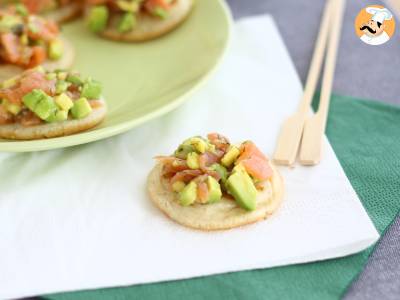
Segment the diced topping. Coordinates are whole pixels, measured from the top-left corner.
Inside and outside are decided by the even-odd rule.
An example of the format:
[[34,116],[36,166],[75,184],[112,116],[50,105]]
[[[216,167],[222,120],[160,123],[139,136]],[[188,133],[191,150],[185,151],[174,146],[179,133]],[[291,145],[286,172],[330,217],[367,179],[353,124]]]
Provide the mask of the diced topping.
[[192,152],[187,155],[187,164],[189,168],[194,169],[199,169],[200,167],[199,160],[199,156],[196,152]]
[[[100,83],[90,78],[84,79],[77,73],[59,70],[54,72],[47,72],[41,68],[35,68],[24,72],[19,76],[8,80],[0,84],[0,124],[16,122],[28,126],[38,125],[44,122],[59,122],[67,120],[68,118],[81,119],[86,117],[95,109],[103,105],[100,100],[102,88]],[[176,172],[180,168],[175,168],[171,171]]]
[[247,141],[241,145],[241,154],[236,162],[237,164],[241,163],[249,174],[255,178],[259,180],[265,180],[270,177],[271,177],[273,172],[270,166],[267,162],[268,161],[266,157],[256,146],[253,142]]
[[134,14],[130,12],[128,12],[123,14],[118,25],[118,31],[122,33],[128,32],[132,30],[135,27],[136,23],[136,18]]
[[100,32],[104,30],[106,28],[109,16],[109,12],[107,6],[103,5],[98,5],[100,6],[96,6],[91,9],[88,18],[88,25],[90,29],[94,32]]
[[11,64],[17,65],[24,68],[31,68],[41,64],[47,59],[57,60],[61,58],[63,53],[63,43],[58,39],[59,31],[58,27],[52,20],[46,20],[40,17],[33,15],[27,15],[22,6],[12,6],[7,9],[0,9],[0,63]]
[[188,206],[192,204],[196,201],[197,195],[197,184],[193,181],[186,186],[184,188],[179,194],[179,201],[182,206]]
[[91,113],[92,109],[89,103],[86,98],[80,98],[79,100],[75,101],[73,106],[71,110],[72,116],[77,119],[81,119],[86,117],[87,116]]
[[210,168],[210,170],[212,170],[218,173],[218,174],[221,179],[222,183],[226,183],[225,182],[228,176],[228,170],[223,166],[221,164],[215,163]]
[[220,201],[222,197],[222,193],[220,184],[218,182],[214,177],[208,175],[207,180],[208,198],[207,203],[214,203]]
[[209,204],[217,202],[224,196],[233,197],[239,206],[250,211],[256,209],[258,190],[264,189],[268,180],[272,177],[273,171],[265,155],[252,142],[248,141],[237,146],[230,144],[229,140],[221,135],[213,133],[208,135],[206,139],[198,136],[187,139],[178,147],[172,156],[163,156],[155,158],[163,164],[162,175],[171,185],[171,190],[177,193],[177,198],[180,203],[185,206],[196,204]]
[[[146,13],[157,18],[164,19],[169,18],[169,11],[174,0],[87,0],[87,2],[91,7],[87,15],[87,22],[89,29],[96,33],[101,32],[107,28],[108,24],[113,24],[120,33],[124,33],[129,32],[135,28],[137,19],[137,14],[142,13]],[[110,21],[110,15],[116,15],[119,19],[116,20],[119,22]]]
[[57,9],[59,7],[65,6],[76,0],[57,0],[59,1],[53,0],[21,0],[21,1],[24,5],[25,10],[29,10],[30,13],[40,13],[48,11],[53,9]]
[[237,147],[233,146],[229,149],[229,150],[223,157],[221,160],[221,162],[225,167],[229,167],[233,164],[236,159],[240,154],[240,150]]
[[172,186],[172,190],[175,192],[181,192],[185,187],[186,186],[184,182],[180,181],[177,181],[173,183]]
[[64,121],[68,119],[68,111],[58,110],[54,110],[49,116],[46,120],[46,121],[50,123],[55,122],[59,122]]
[[99,99],[100,96],[102,91],[102,87],[100,83],[96,81],[89,79],[83,84],[82,91],[82,92],[81,96],[90,99]]
[[55,39],[49,42],[49,49],[48,54],[50,59],[53,60],[58,60],[62,57],[64,49],[63,47],[63,43],[59,40],[57,39]]
[[74,104],[70,97],[68,96],[64,93],[62,93],[54,98],[56,103],[59,107],[61,109],[65,111],[67,111],[71,109],[74,105]]
[[253,182],[249,175],[243,170],[235,170],[229,177],[226,182],[226,186],[231,195],[235,198],[236,202],[242,207],[247,210],[256,210],[256,203],[257,191]]
[[36,105],[33,110],[33,111],[40,119],[45,120],[51,115],[55,113],[57,111],[57,107],[54,101],[50,96],[46,95],[36,104]]

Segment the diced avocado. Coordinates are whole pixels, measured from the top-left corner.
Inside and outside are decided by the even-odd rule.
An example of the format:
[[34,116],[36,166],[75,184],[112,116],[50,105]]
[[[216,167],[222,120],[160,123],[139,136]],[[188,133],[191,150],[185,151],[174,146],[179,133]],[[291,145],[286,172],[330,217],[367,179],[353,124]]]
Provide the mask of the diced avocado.
[[55,78],[57,77],[56,73],[50,72],[52,73],[47,73],[45,77],[46,77],[46,79],[50,81],[51,80],[57,79]]
[[11,30],[14,26],[16,26],[21,23],[20,20],[21,19],[17,16],[6,14],[4,14],[1,19],[0,22],[0,32],[7,32]]
[[48,122],[57,122],[64,121],[68,119],[68,111],[61,110],[57,110],[49,116],[46,120]]
[[193,181],[186,185],[185,187],[179,194],[179,200],[180,204],[184,206],[188,206],[194,203],[197,197],[197,186],[195,182]]
[[234,146],[233,145],[223,157],[221,160],[221,162],[224,166],[228,167],[232,165],[236,159],[240,154],[240,150],[236,147]]
[[168,11],[163,8],[159,6],[155,7],[152,11],[152,14],[163,19],[165,19],[169,16]]
[[93,80],[89,79],[91,80],[87,80],[83,85],[81,96],[86,98],[89,99],[99,99],[101,95],[102,91],[102,86],[100,82]]
[[197,152],[202,153],[203,153],[208,149],[208,145],[206,141],[200,137],[193,137],[188,139],[182,144],[187,145],[191,145],[195,148]]
[[186,159],[188,154],[191,152],[195,151],[194,147],[191,145],[189,145],[181,144],[178,148],[174,153],[174,154],[177,158]]
[[70,97],[67,95],[63,93],[54,98],[54,99],[56,103],[60,108],[61,110],[68,111],[74,106],[74,104]]
[[134,13],[138,11],[140,7],[139,5],[143,0],[130,1],[124,0],[117,0],[116,3],[119,9],[123,11],[128,12]]
[[11,78],[2,82],[1,84],[1,88],[2,88],[6,89],[11,87],[17,84],[18,81],[18,77],[14,77],[12,78]]
[[36,105],[33,111],[40,119],[45,120],[51,115],[55,113],[57,111],[57,107],[54,101],[51,96],[46,95],[46,97],[42,98]]
[[47,97],[48,97],[46,93],[39,89],[34,89],[33,91],[23,96],[22,100],[25,106],[29,108],[32,111],[34,111],[37,104],[43,99]]
[[78,75],[68,74],[66,80],[66,81],[79,86],[83,84],[83,81],[82,80]]
[[177,181],[172,184],[172,188],[174,192],[178,192],[178,193],[182,191],[185,187],[186,186],[184,182],[182,181]]
[[27,8],[25,7],[26,6],[20,3],[16,3],[18,4],[15,4],[15,9],[16,13],[20,15],[25,17],[26,15],[27,17],[29,13],[28,12]]
[[67,72],[59,71],[61,72],[57,72],[57,79],[61,81],[65,81],[67,77],[68,73]]
[[199,161],[199,156],[196,152],[192,152],[187,155],[187,160],[186,162],[189,168],[194,169],[198,169],[200,168]]
[[23,34],[20,36],[20,40],[21,44],[27,46],[29,43],[29,39],[27,34]]
[[247,210],[251,211],[256,209],[256,203],[257,191],[249,175],[245,171],[241,170],[237,170],[232,173],[228,178],[226,182],[226,186],[228,191],[235,199],[238,204],[243,208]]
[[89,13],[88,20],[88,25],[90,29],[94,32],[99,32],[103,31],[106,27],[108,22],[109,14],[109,12],[107,6],[103,5],[99,5],[92,8]]
[[49,45],[48,54],[50,59],[53,60],[59,60],[62,56],[64,51],[64,47],[62,41],[58,39],[57,39],[50,41]]
[[36,34],[40,32],[40,31],[39,27],[35,24],[31,22],[27,25],[29,31],[34,34]]
[[73,106],[71,109],[71,111],[73,118],[78,119],[84,118],[90,114],[92,110],[92,109],[89,103],[86,98],[80,98],[79,100],[75,101]]
[[128,32],[130,31],[135,27],[136,23],[136,18],[134,14],[130,12],[126,12],[128,13],[124,13],[119,22],[118,27],[118,31],[122,33]]
[[228,174],[228,173],[227,169],[223,166],[220,164],[216,163],[212,165],[211,165],[210,169],[217,172],[221,177],[221,180],[224,184],[227,178]]
[[45,68],[41,65],[38,66],[32,69],[33,70],[40,73],[45,74],[46,72]]
[[222,194],[221,187],[217,180],[213,177],[212,176],[208,176],[207,181],[207,185],[209,193],[208,195],[208,199],[207,203],[213,203],[217,202],[221,200]]
[[10,102],[4,99],[2,102],[3,107],[9,112],[13,114],[13,115],[17,115],[21,110],[22,109],[21,105],[20,105],[13,103]]
[[66,91],[67,91],[68,88],[71,84],[68,82],[62,80],[58,80],[60,81],[57,81],[56,86],[56,94],[60,94]]

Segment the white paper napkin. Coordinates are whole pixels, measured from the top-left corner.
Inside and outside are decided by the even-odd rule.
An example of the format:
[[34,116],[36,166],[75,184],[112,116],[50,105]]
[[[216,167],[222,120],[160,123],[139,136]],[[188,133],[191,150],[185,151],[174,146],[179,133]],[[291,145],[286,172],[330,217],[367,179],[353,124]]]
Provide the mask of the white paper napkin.
[[159,154],[170,154],[183,138],[216,130],[237,141],[252,139],[267,155],[272,153],[280,126],[285,117],[294,111],[302,93],[302,87],[283,43],[271,18],[265,16],[241,21],[235,25],[233,41],[228,54],[218,71],[200,92],[176,111],[120,136],[83,146],[49,152],[25,154],[0,154],[0,298],[18,297],[55,292],[180,279],[218,273],[312,261],[347,255],[362,250],[376,241],[378,234],[348,181],[327,140],[322,164],[311,168],[280,169],[286,181],[286,197],[280,210],[271,218],[257,224],[224,232],[205,233],[185,228],[169,220],[150,203],[145,190],[145,179],[154,162],[151,158]]

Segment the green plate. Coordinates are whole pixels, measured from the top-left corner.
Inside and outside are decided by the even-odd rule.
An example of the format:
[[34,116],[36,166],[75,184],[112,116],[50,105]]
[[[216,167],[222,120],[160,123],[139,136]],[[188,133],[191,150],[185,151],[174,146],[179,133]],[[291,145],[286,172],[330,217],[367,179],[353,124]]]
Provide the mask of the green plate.
[[173,32],[157,40],[139,44],[126,44],[100,39],[86,30],[82,21],[75,22],[64,27],[63,31],[66,37],[74,44],[77,54],[74,68],[102,82],[104,86],[104,92],[109,110],[105,121],[97,127],[89,131],[64,137],[31,141],[18,141],[0,140],[0,151],[19,152],[39,151],[65,147],[86,143],[102,139],[121,133],[170,111],[177,107],[197,88],[204,82],[215,68],[225,51],[229,38],[231,19],[230,14],[223,0],[198,0],[192,13],[185,23]]

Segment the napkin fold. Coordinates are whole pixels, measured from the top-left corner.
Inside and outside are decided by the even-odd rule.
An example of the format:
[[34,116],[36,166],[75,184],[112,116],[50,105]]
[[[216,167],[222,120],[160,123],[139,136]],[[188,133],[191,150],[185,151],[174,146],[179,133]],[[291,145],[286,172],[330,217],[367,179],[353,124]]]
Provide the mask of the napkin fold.
[[184,138],[213,131],[221,132],[235,141],[251,139],[266,153],[272,153],[281,122],[295,110],[302,92],[302,87],[283,43],[271,17],[259,17],[237,22],[232,45],[220,69],[203,88],[187,103],[172,113],[117,137],[78,147],[39,153],[0,155],[0,226],[2,233],[0,244],[0,298],[12,298],[63,291],[153,282],[312,261],[347,255],[365,249],[377,240],[378,234],[343,171],[328,141],[324,140],[325,151],[322,163],[312,168],[280,169],[286,181],[286,196],[280,210],[271,218],[257,224],[224,232],[204,233],[187,229],[169,220],[150,203],[145,190],[146,177],[154,163],[154,155],[171,153]]

